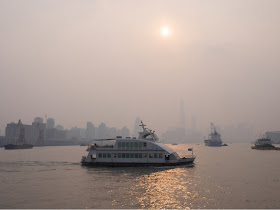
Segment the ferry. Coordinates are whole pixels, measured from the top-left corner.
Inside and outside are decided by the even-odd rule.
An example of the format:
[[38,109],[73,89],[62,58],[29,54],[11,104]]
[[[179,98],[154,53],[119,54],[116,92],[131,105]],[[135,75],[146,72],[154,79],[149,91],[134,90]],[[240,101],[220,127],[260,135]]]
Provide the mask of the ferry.
[[268,138],[262,137],[264,138],[257,139],[257,141],[255,141],[255,145],[251,147],[252,149],[265,150],[280,150],[280,148],[279,147],[275,147],[274,144],[273,146],[271,140]]
[[205,146],[227,146],[227,144],[223,144],[223,142],[222,142],[220,133],[217,132],[216,128],[212,122],[211,121],[210,127],[211,125],[211,133],[209,134],[209,138],[206,140],[204,140],[205,144]]
[[192,148],[188,149],[188,151],[192,151],[192,155],[181,157],[174,151],[171,148],[164,144],[159,142],[159,139],[155,133],[155,132],[145,127],[142,121],[141,122],[142,132],[139,132],[139,138],[133,137],[134,138],[128,137],[124,138],[120,136],[112,139],[104,139],[98,140],[102,142],[107,141],[114,141],[114,144],[110,145],[102,145],[92,144],[87,148],[88,155],[82,157],[81,164],[85,166],[172,166],[190,164],[194,163],[195,157],[193,154]]

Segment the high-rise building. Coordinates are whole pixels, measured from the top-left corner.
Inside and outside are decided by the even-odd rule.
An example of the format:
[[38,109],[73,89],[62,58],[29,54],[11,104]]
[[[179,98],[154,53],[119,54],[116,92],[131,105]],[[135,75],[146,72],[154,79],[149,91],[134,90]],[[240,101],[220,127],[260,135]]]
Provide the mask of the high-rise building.
[[268,131],[270,132],[266,132],[265,135],[266,137],[271,139],[272,142],[276,144],[280,144],[280,131]]
[[54,127],[58,130],[64,131],[64,127],[62,125],[58,125]]
[[180,122],[178,123],[180,123],[180,127],[184,129],[185,131],[186,127],[185,117],[184,106],[184,102],[185,101],[181,100],[180,105],[180,109],[179,118]]
[[17,130],[18,124],[17,124],[13,122],[8,124],[7,125],[5,131],[5,136],[8,138],[14,138],[18,137],[17,134]]
[[35,117],[34,120],[34,122],[42,124],[43,122],[43,118],[39,117]]
[[72,127],[71,129],[66,131],[66,137],[69,139],[77,140],[81,138],[81,128],[76,127]]
[[191,117],[191,132],[196,132],[196,118],[193,114]]
[[137,117],[134,124],[134,128],[133,135],[134,137],[138,137],[139,133],[137,133],[142,131],[140,126],[139,126],[141,123],[141,119],[138,117]]
[[[32,125],[30,125],[22,124],[21,120],[20,119],[18,123],[13,123],[7,124],[6,129],[6,138],[8,139],[9,143],[17,143],[18,140],[19,142],[20,137],[26,141],[26,143],[30,143],[35,145],[38,140],[39,136],[43,137],[44,135],[45,128],[45,124],[44,123],[42,124],[33,122]],[[19,136],[21,135],[21,130],[25,132],[22,132],[23,136]]]
[[47,121],[47,126],[46,124],[47,129],[51,129],[55,127],[55,120],[52,118],[48,118]]
[[121,136],[125,137],[129,137],[129,133],[130,135],[129,130],[128,128],[124,126],[120,131]]
[[46,132],[46,138],[49,139],[66,139],[66,131],[64,130],[59,130],[55,128],[51,128],[53,129],[47,129]]
[[94,139],[95,137],[95,128],[93,124],[91,123],[93,122],[87,122],[86,133],[86,138],[89,139]]
[[107,127],[105,123],[101,123],[98,128],[97,130],[97,134],[98,138],[107,138],[107,134],[106,136],[107,132]]

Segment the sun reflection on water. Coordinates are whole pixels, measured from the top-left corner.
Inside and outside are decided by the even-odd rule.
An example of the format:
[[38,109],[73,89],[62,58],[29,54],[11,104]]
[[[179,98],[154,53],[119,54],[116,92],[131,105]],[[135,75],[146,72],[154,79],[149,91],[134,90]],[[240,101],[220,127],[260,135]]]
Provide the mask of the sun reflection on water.
[[140,188],[144,189],[143,193],[136,195],[139,203],[143,208],[192,208],[192,204],[188,201],[190,197],[196,197],[198,193],[191,191],[191,186],[194,184],[191,179],[186,177],[187,171],[183,168],[175,168],[173,169],[167,170],[153,173],[139,177],[136,180],[137,184],[135,185],[135,189]]
[[[221,190],[215,183],[211,181],[211,178],[206,177],[203,166],[194,164],[193,167],[182,166],[180,167],[160,167],[134,168],[124,169],[116,173],[121,187],[117,189],[112,190],[109,194],[114,197],[112,205],[117,208],[134,208],[157,209],[169,208],[176,209],[190,209],[213,208],[217,208],[222,199],[216,196]],[[177,152],[181,155],[186,155],[186,150],[185,146],[177,145]]]
[[[194,168],[181,167],[175,168],[162,168],[162,170],[157,169],[148,173],[137,174],[140,176],[135,176],[129,183],[126,188],[126,201],[119,201],[114,200],[113,203],[114,206],[127,206],[125,207],[134,206],[139,206],[139,208],[150,208],[154,209],[171,208],[194,208],[192,201],[196,200],[200,196],[196,190],[197,183],[194,182],[194,174],[193,172]],[[197,180],[197,176],[195,179]]]

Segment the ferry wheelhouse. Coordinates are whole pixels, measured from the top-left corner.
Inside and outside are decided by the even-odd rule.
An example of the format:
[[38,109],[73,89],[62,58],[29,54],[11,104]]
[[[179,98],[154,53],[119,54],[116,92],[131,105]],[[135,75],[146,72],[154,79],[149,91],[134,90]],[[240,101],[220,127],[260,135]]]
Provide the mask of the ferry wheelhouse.
[[129,138],[131,137],[122,138],[120,135],[113,139],[104,139],[99,141],[114,141],[115,143],[111,145],[107,145],[101,146],[96,144],[92,144],[87,148],[88,155],[82,157],[81,163],[82,165],[101,166],[164,166],[181,165],[193,163],[195,156],[191,155],[181,158],[178,154],[165,144],[159,142],[159,139],[155,133],[155,132],[145,127],[142,121],[141,122],[142,132],[139,132],[139,137]]

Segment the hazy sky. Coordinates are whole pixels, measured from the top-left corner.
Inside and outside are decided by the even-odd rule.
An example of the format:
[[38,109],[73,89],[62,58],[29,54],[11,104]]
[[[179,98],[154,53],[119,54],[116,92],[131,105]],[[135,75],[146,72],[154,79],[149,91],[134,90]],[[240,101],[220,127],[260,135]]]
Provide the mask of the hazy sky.
[[[186,117],[188,126],[191,115],[195,116],[198,129],[206,133],[210,122],[223,126],[242,122],[254,125],[259,131],[280,130],[280,37],[280,0],[184,0],[156,1],[146,0],[108,1],[48,0],[44,1],[32,0],[0,0],[0,125],[3,133],[7,123],[21,119],[25,123],[30,124],[36,116],[46,116],[55,118],[57,124],[62,124],[67,128],[74,126],[86,127],[86,121],[92,121],[96,126],[103,122],[110,126],[121,127],[125,125],[132,127],[137,116],[159,133],[179,123],[180,100],[184,100]],[[167,37],[161,34],[162,26],[169,29]]]

